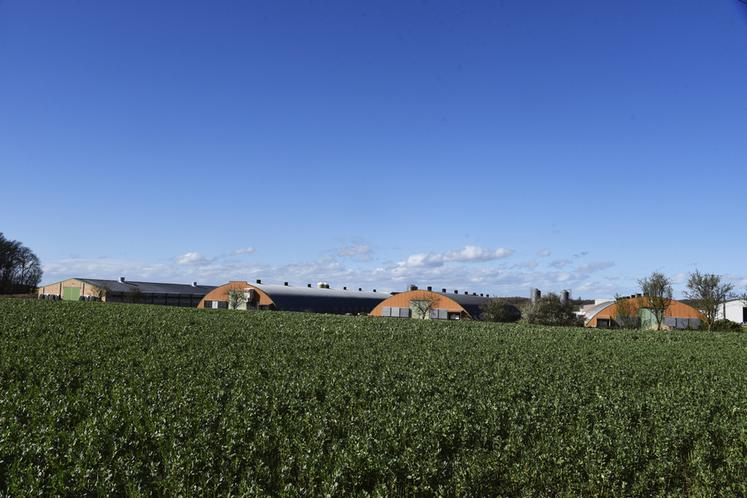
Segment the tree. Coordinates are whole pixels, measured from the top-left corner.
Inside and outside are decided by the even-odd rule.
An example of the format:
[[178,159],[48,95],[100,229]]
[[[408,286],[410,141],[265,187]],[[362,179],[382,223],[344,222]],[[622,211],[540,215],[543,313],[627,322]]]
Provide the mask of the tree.
[[439,300],[439,296],[428,294],[419,297],[410,301],[410,307],[413,312],[414,318],[423,319],[428,319],[431,310],[434,310]]
[[684,293],[688,298],[696,301],[705,318],[705,325],[708,331],[712,331],[713,325],[716,321],[720,305],[726,301],[730,296],[735,287],[730,283],[722,282],[722,277],[718,275],[701,273],[697,270],[689,275],[687,286],[688,290]]
[[487,321],[500,322],[505,323],[516,322],[521,319],[521,312],[517,307],[503,299],[492,299],[480,306],[481,314],[480,319]]
[[100,284],[95,287],[96,291],[95,292],[96,297],[101,301],[105,301],[107,297],[110,292],[110,289],[108,285],[104,284]]
[[246,296],[244,292],[238,289],[233,289],[228,292],[229,304],[229,308],[235,310],[240,308],[247,300]]
[[619,327],[629,329],[638,328],[638,323],[637,308],[631,298],[624,296],[616,295],[615,298],[616,308],[615,321]]
[[574,311],[573,306],[570,301],[562,302],[559,296],[552,293],[543,296],[533,304],[530,304],[525,313],[525,318],[527,322],[532,324],[564,326],[579,325],[579,320]]
[[21,246],[17,254],[17,285],[28,291],[33,291],[38,285],[41,279],[42,273],[40,261],[38,257],[27,247]]
[[19,242],[7,239],[0,232],[0,294],[23,293],[33,292],[40,282],[42,275],[41,263],[36,255],[28,248],[24,246]]
[[673,291],[671,280],[663,274],[659,272],[654,272],[648,277],[638,281],[644,295],[645,303],[654,316],[657,326],[657,330],[661,330],[661,327],[664,320],[664,316],[672,301]]

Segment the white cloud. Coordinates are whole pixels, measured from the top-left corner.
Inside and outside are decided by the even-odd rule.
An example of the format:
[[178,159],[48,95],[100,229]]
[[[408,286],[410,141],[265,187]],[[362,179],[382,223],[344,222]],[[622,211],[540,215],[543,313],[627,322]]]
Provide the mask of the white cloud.
[[539,251],[538,250],[537,256],[540,257],[548,257],[552,255],[552,251],[548,249],[543,249]]
[[[171,261],[167,263],[147,263],[135,261],[105,258],[88,259],[80,258],[65,258],[67,259],[53,260],[43,265],[44,274],[43,279],[44,284],[71,277],[90,278],[113,279],[123,276],[131,280],[146,280],[144,279],[161,280],[174,277],[183,273],[181,269]],[[177,282],[182,280],[173,280]]]
[[414,254],[399,262],[348,265],[346,259],[332,256],[314,260],[292,262],[284,265],[273,265],[234,257],[230,254],[208,258],[194,251],[155,262],[148,262],[102,258],[94,259],[72,258],[49,261],[44,266],[44,283],[50,283],[74,276],[109,279],[125,276],[130,280],[137,280],[187,283],[195,280],[204,284],[219,285],[231,280],[253,280],[259,278],[268,283],[280,283],[287,281],[292,285],[302,286],[319,281],[328,281],[334,287],[376,289],[380,291],[403,290],[405,284],[414,283],[423,287],[430,285],[438,289],[443,288],[505,296],[526,295],[531,287],[537,287],[546,292],[556,292],[563,289],[571,289],[575,295],[582,291],[586,297],[613,296],[616,290],[634,286],[634,282],[611,282],[611,278],[594,279],[596,273],[612,266],[612,262],[594,262],[575,268],[543,268],[531,262],[513,265],[480,264],[481,259],[492,260],[503,254],[500,250],[472,249],[443,252]]
[[476,246],[468,245],[459,250],[447,252],[443,257],[445,261],[468,262],[482,262],[495,260],[505,258],[513,254],[513,250],[505,248],[500,248],[493,250],[483,248]]
[[567,259],[558,259],[560,260],[555,260],[550,263],[549,264],[550,267],[557,269],[561,269],[566,267],[572,264],[572,261]]
[[512,266],[513,269],[527,269],[532,270],[538,267],[539,263],[535,260],[531,260],[522,263],[518,263]]
[[181,265],[201,265],[207,263],[208,261],[205,257],[198,252],[188,252],[176,258],[177,263]]
[[373,250],[369,245],[365,244],[351,244],[342,247],[338,252],[339,256],[354,259],[360,261],[371,261],[373,254]]
[[444,263],[444,259],[443,255],[426,253],[419,254],[411,255],[404,261],[397,264],[399,267],[410,268],[432,268],[442,266]]
[[256,251],[257,250],[253,247],[249,246],[249,247],[240,248],[233,251],[233,255],[236,256],[246,255],[255,253]]
[[409,268],[435,268],[443,266],[445,263],[456,262],[466,263],[487,262],[505,258],[513,254],[513,250],[504,248],[492,249],[483,248],[476,246],[468,245],[461,249],[449,251],[444,253],[422,253],[411,255],[405,260],[397,263],[396,269],[400,272]]
[[578,266],[575,271],[582,274],[589,274],[608,269],[614,266],[614,262],[608,261],[599,261],[597,262],[591,262],[584,265]]

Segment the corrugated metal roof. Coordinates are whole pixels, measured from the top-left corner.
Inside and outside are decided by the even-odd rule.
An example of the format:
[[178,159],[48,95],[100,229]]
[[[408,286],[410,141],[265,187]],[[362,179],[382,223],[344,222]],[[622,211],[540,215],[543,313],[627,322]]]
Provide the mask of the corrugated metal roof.
[[436,292],[436,294],[442,295],[451,299],[463,307],[470,315],[474,319],[479,319],[482,313],[481,306],[496,298],[480,296],[476,296],[469,294],[446,293]]
[[119,293],[136,292],[138,291],[144,294],[177,294],[186,295],[203,296],[215,288],[215,286],[183,284],[130,281],[126,281],[123,283],[117,280],[92,279],[84,278],[77,278],[75,279],[101,288],[105,288],[110,292]]
[[610,301],[602,303],[595,306],[587,311],[585,317],[585,323],[587,323],[591,320],[598,314],[605,309],[614,304],[614,301]]
[[391,295],[385,292],[374,292],[351,290],[332,289],[312,287],[301,287],[267,284],[248,284],[259,289],[267,294],[275,304],[278,310],[287,311],[307,311],[323,313],[368,313],[379,303]]

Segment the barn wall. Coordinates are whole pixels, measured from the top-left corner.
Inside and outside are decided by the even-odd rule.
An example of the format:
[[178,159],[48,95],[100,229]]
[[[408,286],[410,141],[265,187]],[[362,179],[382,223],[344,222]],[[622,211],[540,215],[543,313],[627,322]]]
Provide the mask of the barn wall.
[[38,295],[44,295],[42,294],[63,296],[65,288],[76,288],[80,289],[80,296],[85,297],[98,297],[99,293],[98,287],[92,285],[73,278],[43,286],[38,289]]
[[[672,301],[671,305],[664,313],[665,318],[669,318],[673,317],[680,318],[696,319],[703,320],[702,314],[695,308],[679,301]],[[607,320],[614,319],[617,314],[617,304],[613,302],[610,306],[601,311],[586,323],[586,327],[596,328],[598,319]],[[637,315],[640,306],[637,297],[632,301],[632,310],[633,314]],[[644,308],[647,303],[644,298],[642,303]]]
[[424,299],[433,297],[437,298],[434,308],[445,309],[450,312],[461,313],[470,316],[462,306],[446,296],[433,292],[425,290],[417,290],[413,291],[403,292],[392,296],[379,303],[370,313],[371,316],[382,316],[383,309],[386,307],[409,308],[412,300]]
[[719,307],[718,319],[726,319],[736,323],[744,324],[744,308],[747,307],[747,303],[742,301],[730,301]]
[[210,301],[227,302],[229,299],[229,292],[233,290],[238,290],[253,289],[259,295],[259,306],[267,306],[274,305],[274,303],[270,297],[264,292],[245,281],[233,281],[216,288],[204,296],[197,306],[199,308],[205,308],[205,301]]

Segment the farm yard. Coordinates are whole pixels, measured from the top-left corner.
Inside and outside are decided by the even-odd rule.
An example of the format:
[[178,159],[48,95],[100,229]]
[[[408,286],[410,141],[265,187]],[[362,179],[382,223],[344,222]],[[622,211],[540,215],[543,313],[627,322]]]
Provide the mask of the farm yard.
[[730,496],[747,495],[747,335],[737,333],[617,331],[477,323],[315,315],[301,313],[220,311],[133,305],[0,299],[0,495],[108,494],[153,495],[504,495]]

